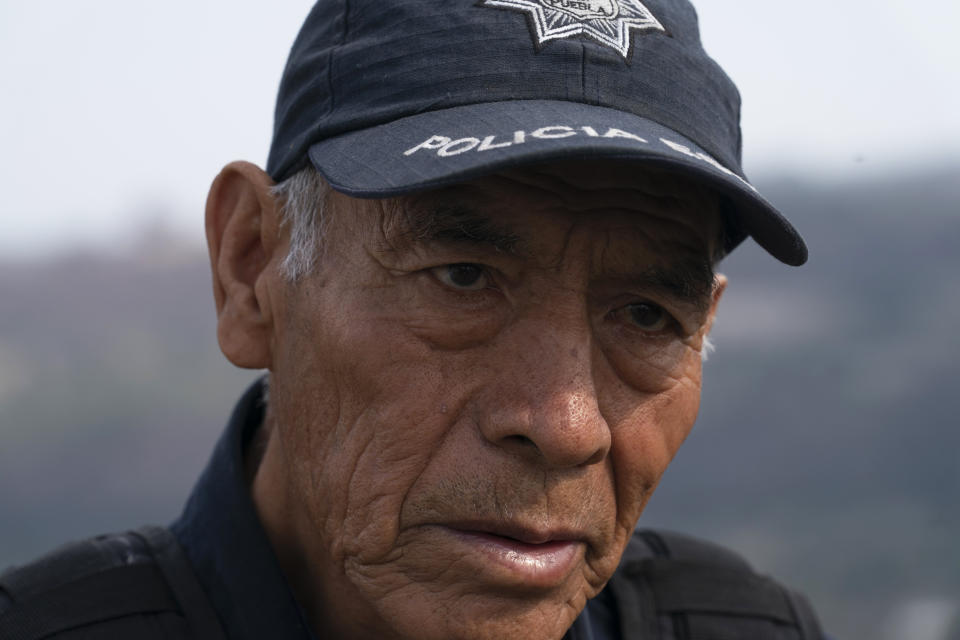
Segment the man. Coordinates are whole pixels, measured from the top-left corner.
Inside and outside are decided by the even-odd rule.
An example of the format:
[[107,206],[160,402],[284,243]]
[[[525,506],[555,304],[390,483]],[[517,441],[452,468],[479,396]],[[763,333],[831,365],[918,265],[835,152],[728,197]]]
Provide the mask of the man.
[[797,232],[742,177],[737,90],[700,47],[694,9],[683,0],[454,0],[430,3],[320,0],[307,18],[283,74],[267,171],[242,161],[226,166],[210,187],[207,224],[221,350],[236,366],[267,369],[270,375],[244,396],[182,515],[169,529],[149,528],[75,544],[0,578],[0,637],[9,638],[809,638],[821,635],[803,598],[754,573],[735,555],[691,538],[634,529],[648,498],[695,421],[707,337],[726,283],[713,267],[748,235],[783,263],[802,264],[807,252]]

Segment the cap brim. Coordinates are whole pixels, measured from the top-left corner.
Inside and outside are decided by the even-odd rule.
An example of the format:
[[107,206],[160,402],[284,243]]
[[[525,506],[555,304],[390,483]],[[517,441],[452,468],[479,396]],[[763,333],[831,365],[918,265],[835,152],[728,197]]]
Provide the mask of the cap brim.
[[418,114],[327,139],[310,146],[309,156],[313,164],[335,190],[357,198],[383,198],[457,183],[518,166],[552,161],[588,158],[612,158],[653,164],[701,180],[727,199],[728,249],[734,248],[747,234],[779,261],[796,266],[807,260],[807,247],[795,228],[736,171],[722,165],[694,142],[656,122],[614,109],[564,101],[511,101],[474,104]]

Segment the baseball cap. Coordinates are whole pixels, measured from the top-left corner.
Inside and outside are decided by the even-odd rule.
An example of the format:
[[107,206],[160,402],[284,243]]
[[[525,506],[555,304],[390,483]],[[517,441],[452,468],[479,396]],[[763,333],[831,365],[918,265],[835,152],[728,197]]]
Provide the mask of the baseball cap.
[[793,226],[748,181],[741,166],[740,96],[734,84],[701,47],[696,10],[685,0],[318,0],[293,45],[280,85],[267,172],[278,182],[312,163],[334,189],[353,197],[382,198],[453,184],[522,165],[564,160],[617,159],[657,167],[695,178],[721,195],[727,253],[748,236],[785,264],[799,265],[807,261],[807,247]]

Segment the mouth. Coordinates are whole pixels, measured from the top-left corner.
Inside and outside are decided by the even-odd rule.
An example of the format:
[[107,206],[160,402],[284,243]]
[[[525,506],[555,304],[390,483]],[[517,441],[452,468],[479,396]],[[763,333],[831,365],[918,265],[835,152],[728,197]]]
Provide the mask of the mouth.
[[485,573],[490,574],[500,582],[511,583],[526,589],[546,589],[556,587],[565,581],[583,557],[585,547],[584,536],[573,531],[558,529],[536,529],[510,523],[498,522],[458,522],[440,526],[441,531],[468,554],[464,556],[477,562]]

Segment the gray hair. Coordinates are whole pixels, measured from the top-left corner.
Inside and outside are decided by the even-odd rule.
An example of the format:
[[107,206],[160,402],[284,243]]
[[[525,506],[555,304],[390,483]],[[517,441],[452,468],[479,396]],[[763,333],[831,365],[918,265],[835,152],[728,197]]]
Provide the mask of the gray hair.
[[[281,264],[281,274],[291,283],[315,271],[322,256],[323,246],[322,240],[329,225],[329,216],[326,211],[327,201],[332,189],[316,169],[309,165],[272,188],[270,193],[278,200],[282,228],[289,228],[290,236],[289,252]],[[715,346],[708,336],[704,340],[701,351],[702,360],[706,361],[711,353],[715,351]]]
[[295,282],[315,269],[320,259],[323,248],[322,239],[328,224],[328,218],[325,214],[327,200],[331,190],[330,186],[312,166],[308,166],[272,188],[271,193],[279,204],[281,228],[289,228],[290,238],[289,251],[281,265],[281,273],[290,282]]

